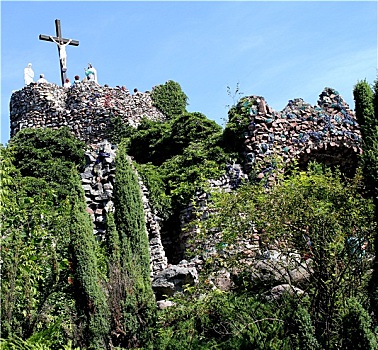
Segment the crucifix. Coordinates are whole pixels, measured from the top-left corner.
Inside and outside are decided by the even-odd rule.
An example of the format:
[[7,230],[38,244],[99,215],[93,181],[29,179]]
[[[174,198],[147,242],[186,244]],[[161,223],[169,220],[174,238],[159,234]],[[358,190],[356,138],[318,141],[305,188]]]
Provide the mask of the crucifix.
[[60,61],[60,66],[62,85],[63,86],[66,78],[66,74],[67,68],[66,63],[67,59],[66,46],[69,45],[77,46],[79,45],[79,41],[75,40],[62,38],[61,31],[60,20],[56,19],[55,21],[56,33],[56,37],[39,34],[39,39],[41,40],[53,42],[57,44]]

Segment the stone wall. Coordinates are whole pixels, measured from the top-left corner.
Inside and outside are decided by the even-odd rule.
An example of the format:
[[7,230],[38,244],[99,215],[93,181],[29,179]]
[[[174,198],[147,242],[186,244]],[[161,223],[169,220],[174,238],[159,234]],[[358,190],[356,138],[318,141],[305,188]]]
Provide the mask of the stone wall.
[[316,106],[312,106],[299,98],[289,101],[286,107],[280,112],[275,111],[266,103],[264,98],[260,96],[250,96],[239,103],[238,108],[248,108],[250,121],[246,128],[244,134],[245,171],[249,173],[256,164],[259,178],[265,178],[274,177],[272,158],[274,154],[282,156],[283,162],[288,163],[297,158],[300,165],[306,165],[310,159],[329,165],[339,165],[347,171],[356,167],[358,157],[362,152],[360,131],[354,113],[336,90],[326,87],[320,95]]
[[15,135],[19,130],[26,127],[33,128],[48,127],[57,129],[62,126],[68,126],[78,138],[88,143],[97,143],[106,139],[106,130],[109,125],[112,116],[119,116],[126,124],[137,126],[143,116],[153,120],[165,120],[165,116],[152,105],[152,101],[149,93],[137,93],[133,95],[126,89],[101,86],[93,82],[74,84],[69,88],[65,88],[52,84],[37,84],[33,83],[12,94],[10,104],[11,137]]
[[[217,180],[208,180],[210,192],[197,192],[193,202],[181,211],[180,216],[181,229],[180,238],[180,250],[183,258],[188,259],[192,253],[201,250],[203,254],[199,260],[197,256],[194,260],[199,263],[195,265],[200,271],[202,258],[208,257],[219,253],[217,246],[222,244],[222,236],[220,231],[213,231],[211,236],[204,240],[195,238],[197,231],[196,223],[203,220],[206,220],[211,213],[208,204],[211,200],[211,192],[215,191],[230,192],[235,190],[244,183],[248,182],[248,176],[244,173],[240,164],[226,164],[225,174]],[[248,256],[255,253],[256,244],[254,236],[249,239],[240,239],[236,245],[230,249],[223,248],[221,253],[229,256],[241,251]],[[250,250],[254,248],[253,252]]]
[[[87,208],[86,209],[91,216],[94,226],[94,234],[99,240],[104,240],[106,236],[106,219],[107,213],[114,213],[113,192],[113,188],[115,181],[115,159],[117,146],[113,145],[106,141],[100,143],[90,145],[85,153],[86,161],[86,166],[81,176],[82,186],[84,190]],[[148,198],[148,190],[136,172],[141,190],[142,199],[144,210],[146,226],[146,230],[149,239],[151,271],[152,277],[166,268],[168,264],[164,249],[161,240],[159,220],[151,208]]]

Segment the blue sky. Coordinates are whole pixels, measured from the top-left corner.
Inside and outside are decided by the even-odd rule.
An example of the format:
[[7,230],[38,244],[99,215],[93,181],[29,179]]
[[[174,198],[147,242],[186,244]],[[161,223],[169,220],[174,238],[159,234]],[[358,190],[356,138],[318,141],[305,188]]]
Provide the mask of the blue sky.
[[332,87],[339,91],[348,104],[354,107],[352,90],[358,80],[366,79],[372,84],[377,75],[377,1],[352,1],[340,2],[316,1],[312,2],[256,1],[191,1],[185,2],[163,1],[116,1],[112,2],[90,1],[73,2],[47,1],[1,1],[1,143],[6,144],[9,139],[9,103],[12,91],[21,89],[24,85],[23,69],[31,61],[36,78],[42,72],[49,82],[60,84],[58,52],[55,44],[37,39],[40,34],[55,35],[55,19],[61,19],[63,37],[79,40],[80,45],[67,47],[68,78],[77,74],[83,77],[84,69],[90,62],[97,69],[99,83],[111,86],[124,85],[131,90],[136,87],[141,91],[149,90],[155,85],[162,84],[169,80],[177,81],[189,98],[188,110],[201,112],[223,126],[227,117],[227,107],[234,102],[227,94],[227,85],[234,91],[238,82],[243,95],[263,95],[270,106],[277,110],[283,109],[289,99],[300,97],[314,105],[324,87]]

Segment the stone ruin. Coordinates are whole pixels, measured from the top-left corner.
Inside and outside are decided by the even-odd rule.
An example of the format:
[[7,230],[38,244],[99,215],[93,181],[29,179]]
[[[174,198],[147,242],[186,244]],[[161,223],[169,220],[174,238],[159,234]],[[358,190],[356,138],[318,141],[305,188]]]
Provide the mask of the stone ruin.
[[[208,181],[211,189],[227,192],[233,191],[251,176],[257,176],[257,179],[265,181],[266,188],[273,183],[278,172],[275,156],[281,156],[285,166],[296,159],[302,168],[312,160],[331,166],[336,165],[349,174],[353,174],[357,166],[359,155],[362,154],[360,129],[355,119],[355,115],[336,90],[326,87],[320,95],[317,106],[312,106],[301,99],[290,100],[286,107],[280,112],[274,111],[261,96],[250,96],[241,100],[236,107],[248,111],[249,121],[245,126],[243,137],[245,162],[242,166],[238,164],[227,164],[225,174],[221,179]],[[181,250],[186,258],[201,247],[203,256],[190,260],[188,265],[201,270],[204,259],[220,255],[226,257],[236,256],[248,265],[254,264],[258,278],[268,271],[268,276],[279,283],[295,282],[302,283],[307,280],[309,267],[298,259],[296,268],[287,272],[286,263],[278,250],[271,250],[270,255],[255,265],[256,257],[263,257],[265,253],[260,250],[256,232],[252,224],[249,237],[240,238],[232,247],[222,246],[222,233],[216,230],[212,233],[211,238],[205,240],[196,238],[196,222],[204,220],[210,215],[208,204],[211,199],[211,193],[197,193],[193,203],[181,211]],[[217,283],[217,279],[212,278],[217,286],[222,289],[222,285],[230,285],[229,272],[219,270],[221,283]],[[276,264],[280,266],[279,272]]]
[[[112,88],[88,82],[65,88],[52,84],[31,84],[12,94],[10,105],[11,137],[24,127],[34,128],[43,127],[57,128],[67,125],[77,138],[87,143],[88,147],[86,154],[87,165],[81,176],[87,204],[87,211],[91,215],[94,225],[94,234],[101,239],[106,233],[106,213],[114,210],[112,201],[115,176],[114,160],[117,146],[107,143],[107,130],[113,116],[120,117],[125,124],[137,127],[143,117],[158,121],[164,121],[167,117],[154,107],[149,92],[132,94],[126,89],[118,87]],[[338,92],[330,88],[324,88],[315,107],[299,99],[290,100],[287,106],[280,112],[274,111],[261,96],[250,96],[241,100],[236,107],[247,109],[249,121],[245,126],[243,152],[245,159],[244,165],[228,164],[224,177],[209,182],[211,188],[229,192],[235,190],[243,181],[247,180],[250,172],[257,169],[257,178],[273,182],[276,174],[273,156],[278,155],[288,164],[296,158],[301,166],[313,159],[328,165],[340,165],[346,169],[356,168],[358,157],[362,152],[360,130],[353,113]],[[139,178],[146,221],[146,232],[149,236],[153,285],[157,295],[170,294],[182,289],[183,281],[197,282],[197,269],[201,270],[203,260],[200,256],[189,261],[183,260],[177,265],[169,265],[161,240],[159,219],[153,211],[148,200],[148,191]],[[204,220],[208,214],[207,208],[208,194],[199,192],[195,204],[196,209],[191,204],[181,212],[182,228],[190,224],[196,215],[195,211],[199,209]],[[194,248],[191,244],[200,244],[189,240],[191,231],[181,230],[181,247],[177,247],[181,256],[185,258],[185,252]],[[240,242],[240,248],[247,258],[253,256],[258,248],[252,236],[250,240]],[[221,242],[221,233],[215,233],[214,242],[202,242],[210,255],[216,252],[215,244]]]
[[93,82],[81,82],[68,88],[61,87],[51,83],[40,84],[32,83],[17,91],[12,94],[10,104],[10,115],[11,137],[23,128],[35,128],[48,127],[56,129],[62,126],[67,126],[77,138],[89,144],[95,144],[103,141],[108,138],[106,134],[111,121],[112,117],[120,117],[124,123],[136,127],[143,117],[153,120],[165,121],[166,116],[154,107],[149,92],[132,94],[125,88],[117,87],[113,88],[99,85]]
[[272,156],[277,155],[281,156],[285,164],[297,159],[299,166],[304,166],[311,160],[328,165],[338,165],[346,172],[353,172],[356,167],[359,155],[362,154],[360,129],[354,113],[336,90],[326,87],[320,95],[316,106],[312,106],[299,98],[289,101],[286,107],[280,112],[274,111],[261,96],[251,96],[244,99],[236,107],[248,109],[249,122],[244,131],[244,150],[245,160],[244,169],[248,174],[255,166],[257,170],[257,178],[273,180],[275,175],[274,169],[275,167]]

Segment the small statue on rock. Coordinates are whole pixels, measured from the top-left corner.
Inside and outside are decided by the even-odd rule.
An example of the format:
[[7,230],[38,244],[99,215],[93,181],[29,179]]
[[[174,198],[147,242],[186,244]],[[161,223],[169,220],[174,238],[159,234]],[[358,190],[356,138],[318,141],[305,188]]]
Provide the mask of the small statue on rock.
[[93,82],[98,83],[97,78],[97,72],[95,68],[89,62],[88,67],[89,68],[84,68],[86,77],[87,77],[88,81],[95,81]]
[[34,73],[31,67],[32,67],[32,64],[30,62],[26,68],[24,68],[24,77],[25,85],[28,85],[33,82],[34,77]]

